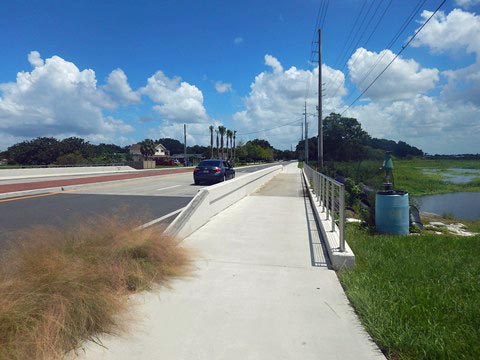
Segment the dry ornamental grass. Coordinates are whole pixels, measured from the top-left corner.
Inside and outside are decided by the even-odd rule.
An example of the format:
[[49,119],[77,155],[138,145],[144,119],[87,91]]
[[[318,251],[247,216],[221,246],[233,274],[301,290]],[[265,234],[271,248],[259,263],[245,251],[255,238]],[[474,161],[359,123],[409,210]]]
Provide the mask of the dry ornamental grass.
[[174,241],[150,229],[134,231],[138,223],[121,221],[119,217],[87,220],[67,230],[43,227],[34,228],[17,235],[13,244],[3,254],[0,265],[0,359],[54,359],[63,357],[66,352],[76,349],[85,340],[96,340],[101,333],[116,333],[122,328],[117,316],[126,308],[126,295],[134,291],[148,290],[155,284],[166,285],[171,278],[188,274],[190,259],[188,252]]

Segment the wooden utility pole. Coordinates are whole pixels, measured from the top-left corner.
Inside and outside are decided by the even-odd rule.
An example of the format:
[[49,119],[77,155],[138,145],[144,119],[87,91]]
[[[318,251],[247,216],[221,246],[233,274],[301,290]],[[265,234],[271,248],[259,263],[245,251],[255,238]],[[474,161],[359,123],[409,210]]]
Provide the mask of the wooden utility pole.
[[317,169],[322,172],[323,168],[323,130],[322,107],[322,64],[321,41],[321,29],[318,29],[318,54],[319,58],[318,59],[319,68],[318,75],[319,73],[318,80],[318,126],[317,147],[318,151],[317,158]]
[[186,124],[184,124],[184,165],[187,166],[187,151],[186,134]]

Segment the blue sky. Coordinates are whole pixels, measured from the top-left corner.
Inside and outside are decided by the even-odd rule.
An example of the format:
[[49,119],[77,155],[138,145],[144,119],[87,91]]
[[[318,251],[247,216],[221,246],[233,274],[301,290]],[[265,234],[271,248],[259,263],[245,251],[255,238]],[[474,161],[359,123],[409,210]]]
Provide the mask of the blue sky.
[[[188,143],[207,144],[209,124],[222,125],[238,132],[240,139],[265,138],[278,148],[289,148],[300,139],[300,122],[273,130],[250,133],[293,122],[301,117],[304,101],[308,102],[308,112],[315,112],[317,65],[309,62],[312,37],[319,8],[328,3],[323,30],[323,70],[325,85],[324,113],[341,112],[401,48],[441,1],[358,0],[244,1],[96,1],[14,1],[0,3],[0,150],[16,142],[38,136],[79,136],[94,142],[110,142],[125,145],[147,138],[173,137],[181,140],[184,122],[189,130]],[[480,133],[480,33],[479,0],[450,0],[379,80],[344,116],[355,116],[372,136],[406,141],[431,153],[480,152],[478,137]],[[420,2],[421,9],[388,53],[386,46],[414,8]],[[339,57],[352,27],[353,40],[343,57]],[[362,79],[379,59],[380,63],[362,84]],[[310,118],[310,136],[317,131],[315,120]],[[367,38],[378,20],[380,24],[367,44]],[[362,8],[357,27],[353,26]],[[380,16],[386,8],[385,16],[380,22]]]

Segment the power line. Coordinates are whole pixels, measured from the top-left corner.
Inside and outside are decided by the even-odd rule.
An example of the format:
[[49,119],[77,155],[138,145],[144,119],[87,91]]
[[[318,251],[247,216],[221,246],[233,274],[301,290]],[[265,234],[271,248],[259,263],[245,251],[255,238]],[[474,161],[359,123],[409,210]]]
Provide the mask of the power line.
[[[352,39],[351,44],[347,46],[347,52],[344,54],[348,56],[347,57],[344,62],[342,67],[340,71],[342,74],[348,63],[348,58],[349,58],[348,54],[352,53],[353,55],[353,50],[357,48],[365,33],[369,27],[380,7],[380,2],[376,5],[375,10],[371,16],[369,16],[373,6],[375,4],[375,0],[370,3],[370,4],[363,18],[361,23],[358,28],[358,30]],[[341,86],[341,83],[339,83],[335,90],[335,91],[332,97],[336,95]],[[339,76],[339,72],[337,72],[332,83],[335,83]],[[368,16],[369,19],[364,29],[363,26]],[[357,34],[359,35],[357,40]]]
[[[325,22],[328,9],[329,5],[329,0],[322,1],[318,11],[314,29],[311,43],[310,56],[310,62],[313,63],[318,62],[314,57],[318,52],[316,46],[318,43],[318,29],[323,27]],[[305,97],[305,101],[307,101],[309,94],[311,82],[311,78],[310,75],[306,82]]]
[[269,131],[286,126],[296,123],[297,123],[302,120],[303,120],[303,117],[299,119],[288,123],[273,127],[255,131],[247,133],[238,133],[237,136],[248,135]]
[[402,48],[398,53],[389,63],[377,76],[359,96],[349,105],[348,106],[340,115],[343,115],[355,102],[359,100],[380,77],[401,54],[415,38],[418,34],[434,16],[444,4],[447,0],[443,0],[437,8],[431,15],[422,25]]
[[[386,49],[391,50],[394,44],[403,33],[414,18],[420,9],[427,0],[420,0],[397,32],[387,46]],[[365,75],[358,83],[357,86],[360,87],[363,83],[384,58],[386,54],[385,50]]]
[[352,27],[351,28],[343,47],[336,59],[334,64],[333,67],[334,69],[338,64],[340,59],[343,58],[344,55],[343,55],[346,48],[346,45],[349,41],[354,29],[355,29],[356,26],[361,15],[366,4],[366,0],[364,0],[364,1],[361,7],[360,11],[357,16]]
[[[390,0],[383,12],[374,26],[363,46],[366,46],[377,29],[383,19],[393,0]],[[354,47],[358,49],[358,45],[364,34],[365,33],[380,7],[378,4],[373,14]],[[356,62],[360,56],[360,52],[357,52],[354,57],[351,65],[349,66],[353,66]],[[336,88],[332,96],[330,97],[335,97],[341,87],[342,83],[340,82]],[[348,63],[348,60],[341,69],[342,73],[345,67]]]

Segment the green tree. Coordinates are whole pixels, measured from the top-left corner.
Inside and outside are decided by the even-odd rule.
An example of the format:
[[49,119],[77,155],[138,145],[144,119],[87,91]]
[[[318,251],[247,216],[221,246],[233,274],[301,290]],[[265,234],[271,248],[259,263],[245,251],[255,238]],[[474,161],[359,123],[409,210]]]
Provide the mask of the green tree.
[[360,123],[354,118],[343,117],[338,114],[332,113],[324,119],[324,149],[325,157],[337,161],[345,161],[361,159],[365,153],[365,144],[369,141],[369,136],[362,128]]
[[220,158],[219,147],[219,130],[217,129],[215,130],[216,136],[216,146],[217,154],[217,158]]
[[59,165],[78,165],[85,164],[88,162],[87,161],[79,151],[75,151],[67,154],[62,155],[58,157],[56,163]]
[[237,158],[236,157],[236,134],[237,130],[233,131],[233,159]]
[[210,158],[213,158],[213,136],[214,126],[212,125],[209,126],[210,134],[210,147],[211,151],[210,154]]
[[[232,157],[233,139],[233,131],[229,130],[228,129],[226,133],[227,139],[227,158],[231,158]],[[229,151],[229,144],[230,146],[230,154]]]
[[69,137],[61,140],[59,144],[60,150],[61,155],[64,155],[72,153],[79,153],[85,159],[89,159],[95,155],[95,146],[90,144],[90,143],[81,138],[75,137]]
[[224,138],[226,131],[226,127],[222,126],[219,126],[218,129],[219,135],[220,133],[220,138],[221,154],[221,158],[224,159]]
[[144,158],[146,160],[155,154],[155,143],[150,139],[145,139],[144,141],[140,142],[141,148],[140,146],[140,151]]
[[170,153],[170,155],[181,154],[183,154],[184,150],[184,145],[179,141],[175,139],[169,138],[162,138],[156,141],[157,145],[159,143],[163,145]]
[[61,154],[59,142],[57,139],[49,137],[39,137],[35,139],[21,142],[11,146],[7,150],[9,159],[10,159],[19,164],[24,165],[48,165],[54,163]]

